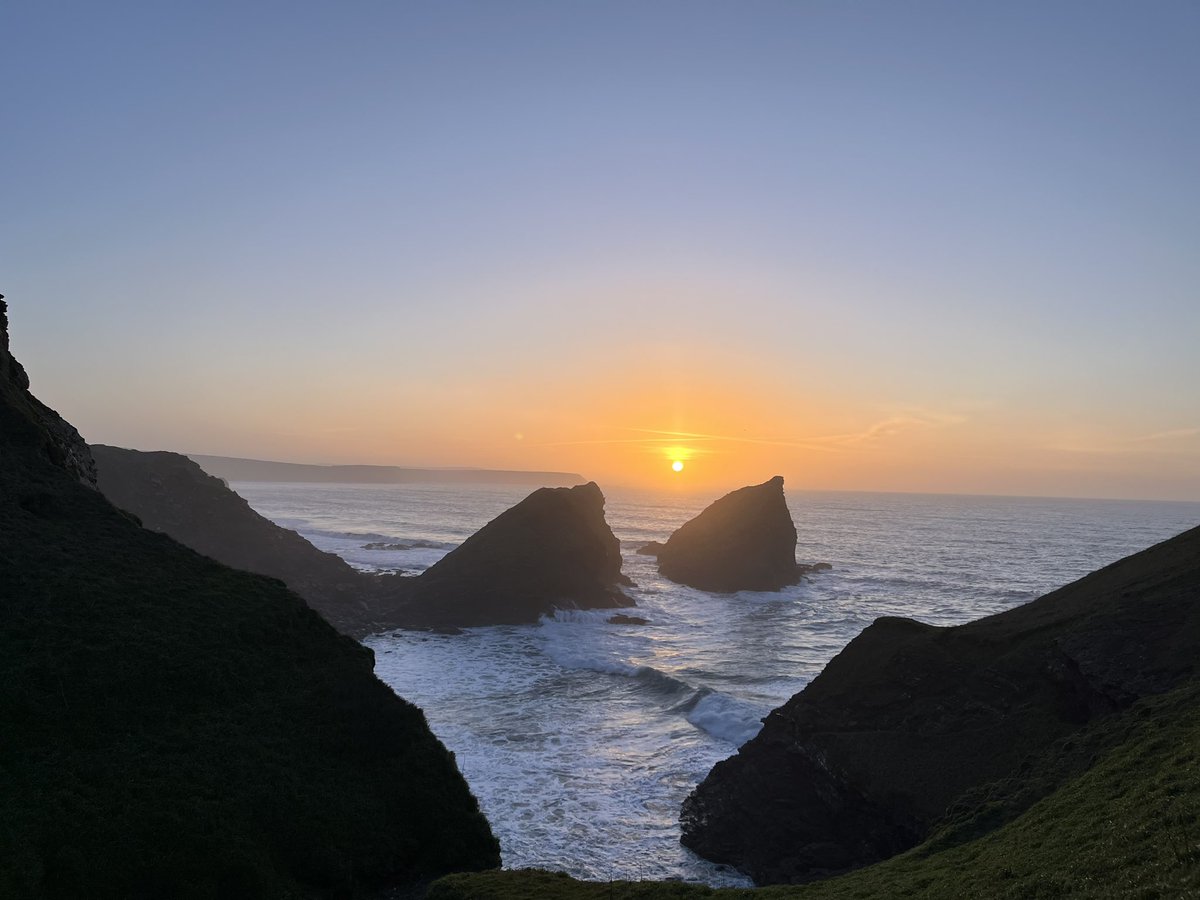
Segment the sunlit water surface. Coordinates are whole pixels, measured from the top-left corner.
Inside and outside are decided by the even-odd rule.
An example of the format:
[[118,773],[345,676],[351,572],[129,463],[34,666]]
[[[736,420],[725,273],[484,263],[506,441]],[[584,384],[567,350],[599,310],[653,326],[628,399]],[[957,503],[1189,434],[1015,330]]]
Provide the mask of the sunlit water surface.
[[[622,543],[625,571],[638,585],[630,591],[649,626],[610,626],[607,612],[564,612],[537,625],[470,629],[460,636],[397,632],[370,638],[379,677],[424,710],[434,731],[452,751],[500,840],[505,866],[554,868],[589,879],[677,879],[721,885],[750,884],[740,874],[701,860],[679,845],[678,811],[685,796],[712,766],[758,732],[762,716],[797,692],[860,630],[880,615],[908,616],[937,625],[952,625],[1011,608],[1119,558],[1200,523],[1200,504],[891,494],[789,492],[789,502],[799,534],[798,560],[832,562],[834,569],[778,593],[709,594],[673,584],[657,575],[653,559],[634,553],[646,541],[665,539],[713,497],[624,491],[608,493],[607,520]],[[363,569],[420,572],[529,491],[524,487],[419,485],[407,486],[236,483],[232,486],[261,513]]]

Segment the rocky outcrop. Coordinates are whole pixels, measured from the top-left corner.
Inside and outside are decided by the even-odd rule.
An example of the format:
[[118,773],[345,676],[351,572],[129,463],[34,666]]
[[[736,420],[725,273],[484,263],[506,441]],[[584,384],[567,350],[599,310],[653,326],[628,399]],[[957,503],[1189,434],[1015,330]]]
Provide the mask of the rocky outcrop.
[[620,625],[641,626],[649,624],[649,621],[643,617],[637,616],[631,616],[624,614],[615,614],[606,620],[608,624]]
[[408,623],[465,626],[534,622],[557,609],[630,607],[636,604],[619,589],[630,582],[621,572],[620,546],[604,518],[604,498],[598,486],[593,482],[573,488],[541,488],[496,518],[415,579],[393,579],[406,607],[401,615]]
[[733,592],[742,590],[773,591],[798,582],[804,571],[795,561],[797,534],[784,497],[782,476],[776,476],[765,483],[736,490],[716,501],[673,533],[665,545],[656,548],[660,573],[675,582],[713,592]]
[[281,579],[340,631],[356,638],[399,627],[452,631],[460,627],[532,622],[558,608],[603,608],[634,605],[619,589],[628,582],[620,572],[619,544],[604,520],[604,498],[596,485],[539,490],[491,523],[419,577],[369,575],[355,571],[338,556],[320,551],[299,535],[260,516],[220,479],[207,474],[190,458],[169,452],[142,452],[98,445],[92,448],[98,467],[100,489],[115,505],[137,516],[145,527],[162,532],[201,553],[233,567]]
[[280,579],[338,629],[357,638],[366,634],[370,617],[368,599],[375,590],[376,580],[353,569],[340,556],[320,551],[297,533],[279,526],[257,513],[220,479],[206,473],[190,458],[171,452],[144,452],[95,444],[90,449],[97,465],[98,487],[114,505],[137,516],[145,527],[164,533],[196,551],[232,567]]
[[880,618],[849,644],[806,689],[769,715],[760,734],[715,768],[687,799],[682,810],[683,843],[707,858],[738,867],[761,884],[805,881],[869,864],[922,841],[960,797],[1006,778],[1017,778],[1054,743],[1142,697],[1167,691],[1200,674],[1200,529],[1196,529],[1120,561],[1022,607],[958,627],[938,628],[899,618]]
[[28,382],[8,351],[5,310],[0,302],[0,673],[1,770],[0,897],[357,896],[423,880],[440,873],[499,865],[498,846],[448,751],[432,735],[421,712],[374,678],[372,652],[334,630],[278,580],[228,568],[138,524],[86,484],[86,447],[47,424],[46,410],[27,393]]
[[43,453],[55,465],[70,473],[83,484],[93,486],[96,480],[95,466],[86,443],[77,430],[52,409],[42,403],[29,392],[30,382],[25,370],[10,352],[7,310],[6,304],[0,294],[0,399],[14,411],[21,414],[23,430],[31,428],[35,430]]

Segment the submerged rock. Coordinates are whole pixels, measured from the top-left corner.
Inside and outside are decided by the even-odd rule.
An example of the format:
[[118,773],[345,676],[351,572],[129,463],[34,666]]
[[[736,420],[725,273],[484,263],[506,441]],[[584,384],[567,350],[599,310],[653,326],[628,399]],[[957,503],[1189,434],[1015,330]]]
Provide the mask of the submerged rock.
[[639,555],[658,556],[665,545],[655,540],[643,545],[636,551]]
[[557,609],[616,608],[636,605],[619,587],[632,583],[621,572],[620,546],[604,518],[604,498],[598,486],[593,482],[573,488],[541,488],[494,519],[418,577],[396,583],[405,593],[403,618],[414,624],[430,622],[460,626],[531,623]]
[[773,591],[798,582],[803,572],[795,562],[797,534],[784,498],[782,476],[776,476],[765,483],[736,490],[714,502],[697,516],[680,527],[657,552],[660,573],[674,582],[713,592],[733,592],[742,590]]
[[[769,715],[760,734],[714,768],[686,800],[681,815],[683,844],[706,858],[738,867],[760,884],[806,881],[873,863],[918,844],[970,792],[991,798],[987,785],[1025,781],[1026,768],[1059,741],[1141,697],[1166,692],[1195,676],[1200,634],[1200,532],[1200,527],[1107,567],[1024,606],[957,627],[937,627],[885,616],[864,630],[805,689]],[[994,827],[1003,822],[990,799],[980,816]]]
[[623,614],[616,614],[607,619],[607,624],[623,625],[640,626],[649,624],[648,620],[639,616],[631,616]]

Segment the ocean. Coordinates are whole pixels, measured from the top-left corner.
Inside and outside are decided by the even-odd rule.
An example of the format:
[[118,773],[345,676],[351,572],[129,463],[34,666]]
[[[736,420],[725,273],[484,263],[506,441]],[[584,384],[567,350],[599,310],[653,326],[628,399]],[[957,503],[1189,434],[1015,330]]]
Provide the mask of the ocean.
[[[684,798],[711,767],[757,733],[764,715],[804,687],[843,646],[879,615],[907,616],[936,625],[953,625],[1008,609],[1200,523],[1200,503],[788,491],[788,500],[799,535],[798,561],[831,563],[834,568],[778,593],[711,594],[673,584],[657,575],[653,558],[635,554],[641,544],[667,536],[716,497],[629,491],[607,492],[606,518],[622,545],[625,572],[638,585],[629,591],[648,626],[609,625],[610,611],[563,612],[536,625],[469,629],[460,635],[397,632],[370,637],[378,677],[423,709],[434,732],[451,749],[500,840],[506,868],[550,868],[588,879],[671,879],[725,886],[750,885],[738,872],[703,861],[679,845],[678,811]],[[244,482],[231,485],[259,512],[363,570],[420,572],[528,492],[528,488],[500,486],[281,484]]]

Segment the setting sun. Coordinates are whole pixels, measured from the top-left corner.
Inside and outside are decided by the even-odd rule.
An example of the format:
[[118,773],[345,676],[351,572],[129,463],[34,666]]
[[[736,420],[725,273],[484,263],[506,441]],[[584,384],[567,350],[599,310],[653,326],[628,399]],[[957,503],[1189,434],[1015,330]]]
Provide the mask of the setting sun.
[[682,471],[684,467],[684,463],[680,460],[676,460],[672,463],[671,468],[677,473]]

